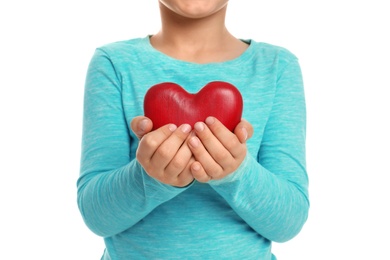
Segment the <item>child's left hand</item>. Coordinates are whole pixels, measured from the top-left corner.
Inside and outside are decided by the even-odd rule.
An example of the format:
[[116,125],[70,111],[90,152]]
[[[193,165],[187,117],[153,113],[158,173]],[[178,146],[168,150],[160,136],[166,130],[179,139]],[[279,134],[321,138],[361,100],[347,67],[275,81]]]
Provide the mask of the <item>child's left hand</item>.
[[245,142],[253,134],[253,129],[249,122],[243,120],[238,124],[233,133],[223,125],[220,121],[213,117],[208,117],[205,122],[197,122],[194,127],[195,136],[189,138],[188,144],[196,160],[191,166],[191,171],[194,178],[200,182],[207,182],[213,179],[213,180],[222,179],[237,169],[245,158],[247,150]]

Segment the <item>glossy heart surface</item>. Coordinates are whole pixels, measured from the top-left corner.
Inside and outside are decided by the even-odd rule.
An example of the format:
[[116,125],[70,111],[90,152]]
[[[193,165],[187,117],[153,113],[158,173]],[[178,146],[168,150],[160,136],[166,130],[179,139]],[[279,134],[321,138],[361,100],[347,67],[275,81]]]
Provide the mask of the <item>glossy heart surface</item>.
[[232,131],[241,120],[243,106],[243,102],[241,94],[235,86],[229,83],[220,81],[213,81],[204,86],[198,93],[193,94],[188,92],[179,85],[175,83],[167,82],[162,83],[152,86],[147,92],[144,99],[144,112],[145,116],[151,119],[153,123],[153,130],[169,123],[172,123],[178,126],[185,123],[189,124],[193,127],[196,122],[205,120],[208,116],[214,116],[223,123],[226,127]]

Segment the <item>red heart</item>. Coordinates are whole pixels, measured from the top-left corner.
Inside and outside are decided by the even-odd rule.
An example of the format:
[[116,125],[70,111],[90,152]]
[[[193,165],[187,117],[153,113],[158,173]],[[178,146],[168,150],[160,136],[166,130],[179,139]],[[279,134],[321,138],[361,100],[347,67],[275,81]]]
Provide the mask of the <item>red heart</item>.
[[226,127],[232,131],[240,121],[242,116],[243,104],[242,96],[236,87],[229,83],[219,81],[215,81],[209,83],[201,89],[198,93],[194,94],[189,93],[183,89],[180,85],[169,82],[162,83],[152,86],[147,92],[144,99],[144,110],[145,116],[151,119],[153,123],[153,130],[169,123],[175,124],[178,126],[182,124],[187,123],[192,126],[199,121],[203,121],[209,116],[214,116],[223,123]]

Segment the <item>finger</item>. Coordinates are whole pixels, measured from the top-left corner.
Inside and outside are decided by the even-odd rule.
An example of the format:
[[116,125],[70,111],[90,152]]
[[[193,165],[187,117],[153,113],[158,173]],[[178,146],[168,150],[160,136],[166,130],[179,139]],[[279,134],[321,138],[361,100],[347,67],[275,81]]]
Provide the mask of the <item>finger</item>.
[[182,173],[187,167],[188,169],[189,162],[192,156],[192,153],[186,142],[184,142],[179,149],[167,166],[165,169],[167,173],[171,172]]
[[[187,138],[191,130],[191,126],[188,124],[183,124],[172,133],[157,149],[153,156],[151,161],[154,166],[158,167],[162,167],[165,169],[177,153],[179,149]],[[180,172],[175,171],[174,174],[178,175]]]
[[202,166],[203,165],[199,162],[195,161],[191,166],[191,171],[192,175],[196,180],[200,182],[205,183],[211,180],[212,179],[211,176],[208,175]]
[[[208,144],[207,142],[206,144],[202,135],[210,135],[208,131],[210,131],[219,141],[224,148],[230,153],[233,158],[241,157],[245,149],[245,145],[240,142],[237,136],[224,126],[219,120],[214,117],[208,117],[205,121],[207,128],[205,128],[205,131],[197,132],[197,134],[205,145],[206,149],[213,146],[213,143]],[[219,153],[214,156],[226,157],[226,160],[230,159],[226,153]],[[230,164],[230,161],[226,162]]]
[[168,124],[154,131],[150,132],[143,136],[143,138],[141,139],[138,147],[136,156],[139,161],[144,163],[148,163],[158,148],[177,128],[174,124]]
[[[233,158],[229,151],[228,151],[220,141],[210,130],[203,122],[197,122],[194,127],[195,131],[195,132],[208,152],[215,161],[225,169],[225,165],[229,165],[231,161]],[[228,130],[231,133],[229,134],[234,136],[235,135]]]
[[194,178],[191,172],[191,166],[195,160],[193,156],[191,156],[191,157],[187,164],[185,168],[177,177],[174,186],[183,187],[188,185],[193,182]]
[[202,166],[204,170],[210,177],[214,179],[218,179],[221,174],[223,174],[223,170],[221,166],[212,156],[206,149],[205,147],[197,136],[192,136],[189,140],[188,144],[195,158]]
[[234,132],[237,137],[241,143],[245,143],[248,139],[252,137],[253,133],[254,132],[253,127],[249,122],[244,119],[242,119],[240,123],[235,127]]
[[153,125],[152,121],[148,118],[143,116],[138,116],[133,118],[130,124],[130,126],[134,134],[140,139],[146,134],[150,132],[152,129]]

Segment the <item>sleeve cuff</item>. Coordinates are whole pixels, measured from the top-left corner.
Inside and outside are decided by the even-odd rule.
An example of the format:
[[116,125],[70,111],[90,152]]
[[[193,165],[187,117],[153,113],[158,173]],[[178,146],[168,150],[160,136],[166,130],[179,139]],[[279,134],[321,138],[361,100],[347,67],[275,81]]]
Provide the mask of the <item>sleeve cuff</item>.
[[143,182],[142,180],[145,190],[149,193],[156,194],[162,192],[162,194],[167,194],[165,195],[171,194],[171,196],[175,196],[184,191],[193,185],[193,182],[183,187],[174,186],[167,184],[163,183],[152,177],[148,175],[141,165],[140,165],[138,161],[137,162],[139,168],[140,166]]
[[250,156],[248,151],[244,159],[238,168],[233,172],[224,178],[217,180],[212,180],[208,182],[210,185],[215,186],[234,182],[242,179],[243,175],[248,171],[246,170],[250,161]]

